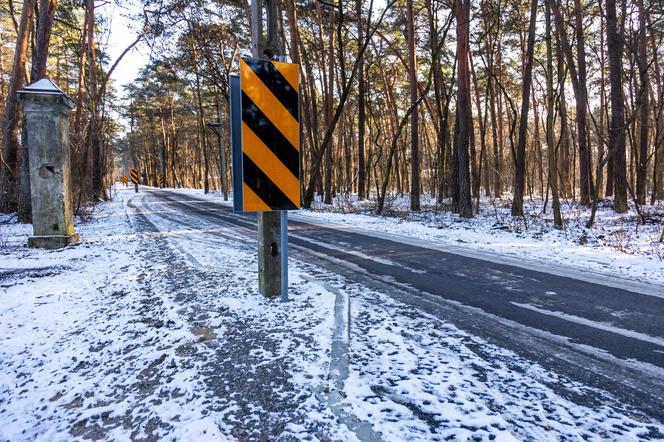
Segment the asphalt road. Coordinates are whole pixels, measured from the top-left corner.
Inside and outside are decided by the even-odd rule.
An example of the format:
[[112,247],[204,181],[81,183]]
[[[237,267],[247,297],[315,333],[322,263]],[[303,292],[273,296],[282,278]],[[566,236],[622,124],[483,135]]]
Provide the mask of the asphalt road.
[[[289,241],[292,256],[310,262],[314,261],[346,278],[380,290],[425,312],[452,322],[460,328],[520,355],[564,377],[601,390],[657,419],[664,421],[664,294],[654,289],[646,294],[529,269],[527,265],[518,266],[496,263],[495,256],[485,260],[352,231],[291,220],[289,224]],[[197,220],[213,221],[235,229],[240,240],[255,235],[255,218],[250,215],[235,215],[227,206],[167,191],[144,189],[151,214],[181,221],[184,226],[197,228]],[[601,403],[601,395],[585,396],[576,400]],[[473,350],[481,355],[483,350],[479,347]]]

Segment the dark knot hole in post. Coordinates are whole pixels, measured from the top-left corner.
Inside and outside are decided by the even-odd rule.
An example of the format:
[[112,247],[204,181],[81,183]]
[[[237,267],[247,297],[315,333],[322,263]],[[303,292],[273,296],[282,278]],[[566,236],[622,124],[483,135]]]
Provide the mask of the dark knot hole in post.
[[270,255],[274,257],[278,256],[278,246],[276,242],[272,242],[270,245]]
[[39,169],[39,176],[42,178],[48,178],[56,174],[56,166],[51,164],[42,164]]

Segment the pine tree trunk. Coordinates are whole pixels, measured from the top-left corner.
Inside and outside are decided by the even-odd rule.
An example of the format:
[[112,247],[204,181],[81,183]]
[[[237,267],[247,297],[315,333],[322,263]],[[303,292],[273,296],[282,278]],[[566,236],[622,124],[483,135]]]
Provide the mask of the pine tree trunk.
[[577,29],[576,38],[578,69],[573,56],[572,49],[565,32],[564,22],[560,9],[559,0],[555,0],[551,4],[558,34],[570,73],[575,96],[577,132],[577,144],[579,155],[579,176],[580,198],[582,204],[588,204],[590,200],[591,188],[591,158],[589,147],[587,129],[587,114],[586,110],[587,100],[587,90],[584,31],[582,27],[582,8],[579,0],[575,0],[575,25]]
[[94,30],[95,14],[95,9],[94,0],[87,0],[88,26],[87,30],[88,34],[88,39],[87,43],[89,67],[89,88],[91,99],[90,105],[91,111],[89,131],[90,135],[90,146],[92,153],[92,197],[94,202],[105,197],[105,193],[103,185],[103,174],[101,156],[101,136],[99,124],[99,101],[102,97],[98,96],[96,64],[96,54]]
[[27,60],[27,51],[29,40],[30,29],[35,7],[35,0],[24,0],[16,41],[12,71],[9,85],[4,117],[4,125],[2,155],[0,167],[0,212],[10,212],[16,209],[16,196],[15,192],[18,176],[18,159],[19,139],[18,128],[20,117],[20,107],[17,97],[17,91],[24,85]]
[[[608,158],[606,165],[606,179],[605,196],[608,197],[613,196],[614,190],[614,161],[612,153],[608,148],[606,154]],[[604,76],[605,60],[605,51],[602,49],[600,57],[602,73],[602,81],[601,86],[605,95],[605,80]],[[602,116],[606,123],[607,131],[608,133],[608,127],[610,123],[610,119],[608,113],[608,107],[606,107],[603,115]],[[601,23],[601,31],[606,33],[604,16],[600,17]],[[602,43],[604,43],[604,38],[602,38]],[[604,44],[602,44],[602,48],[604,48]]]
[[609,154],[613,156],[614,162],[614,210],[619,213],[627,212],[626,144],[625,139],[625,127],[624,104],[622,74],[623,36],[619,34],[615,0],[606,0],[607,28],[607,41],[609,64],[609,73],[611,89],[611,123],[609,129]]
[[[499,188],[498,187],[499,198],[502,197],[502,194],[505,189],[505,178],[503,174],[505,173],[505,163],[504,159],[505,145],[505,126],[504,111],[505,109],[504,100],[500,91],[497,83],[494,87],[497,100],[497,110],[498,152],[496,163],[496,173],[498,174]],[[503,67],[502,50],[502,41],[500,36],[496,36],[498,37],[496,52],[496,76],[502,83],[502,71]],[[507,121],[509,124],[509,116]]]
[[648,170],[647,166],[648,164],[649,101],[648,88],[649,84],[646,35],[646,13],[643,0],[638,0],[639,37],[638,46],[639,91],[641,100],[639,112],[639,144],[636,189],[636,197],[639,204],[643,205],[646,201],[646,185]]
[[[420,211],[420,164],[419,141],[419,112],[416,106],[412,112],[410,118],[410,147],[411,165],[410,200],[410,207],[412,211]],[[416,50],[414,20],[413,0],[406,0],[407,41],[408,47],[408,68],[409,82],[410,104],[412,107],[418,98],[417,83],[417,69]]]
[[[472,81],[474,92],[475,103],[477,110],[477,116],[480,139],[480,151],[478,165],[476,168],[476,173],[473,174],[473,196],[477,201],[477,206],[479,207],[481,180],[484,158],[486,150],[486,140],[485,125],[482,116],[482,110],[481,105],[479,85],[473,62],[472,55],[470,55],[469,61]],[[485,182],[486,191],[488,191],[488,183]]]
[[592,182],[592,158],[589,141],[587,125],[587,114],[586,109],[588,100],[585,49],[585,42],[583,22],[583,8],[580,0],[574,0],[576,41],[578,65],[578,93],[576,97],[576,106],[579,154],[579,172],[580,200],[581,204],[589,204],[593,185]]
[[469,148],[471,124],[471,115],[469,81],[469,35],[470,13],[470,0],[456,0],[457,40],[458,83],[457,88],[457,112],[454,151],[454,178],[457,209],[461,217],[468,218],[473,217],[470,182],[469,163]]
[[[659,59],[655,56],[653,65],[655,74],[655,81],[657,101],[653,103],[657,110],[654,145],[655,155],[653,163],[653,189],[651,195],[651,204],[655,204],[657,199],[664,199],[664,101],[663,103],[664,88],[662,84],[664,73],[660,68]],[[651,49],[653,53],[657,53],[657,47],[655,37],[655,33],[651,33],[650,38]],[[648,25],[652,27],[650,20],[648,17]]]
[[[203,163],[203,188],[206,195],[209,191],[209,164],[207,150],[207,142],[205,130],[203,102],[201,92],[200,76],[197,65],[194,70],[195,76],[195,82],[198,111],[199,141],[199,148],[202,153]],[[191,46],[194,56],[194,63],[198,63],[198,53],[192,40]]]
[[[326,95],[326,122],[327,126],[331,125],[332,116],[334,112],[334,94],[335,60],[334,51],[335,43],[334,20],[334,12],[330,12],[328,43],[328,87]],[[333,203],[333,173],[333,149],[331,145],[325,153],[325,166],[324,189],[324,203],[329,205]]]
[[[366,120],[365,97],[366,92],[364,68],[364,55],[359,57],[358,76],[358,160],[358,198],[361,200],[368,196],[366,178],[365,151],[365,130]],[[358,47],[360,47],[364,39],[364,30],[362,12],[363,0],[356,0],[357,27],[358,39]]]
[[31,82],[33,82],[46,77],[46,70],[49,53],[49,48],[51,33],[57,6],[57,0],[39,0],[39,17],[36,34],[35,43],[35,47],[32,59]]
[[553,58],[552,41],[550,0],[545,0],[545,31],[547,67],[546,84],[547,92],[546,143],[547,143],[548,163],[548,183],[552,198],[552,205],[554,216],[554,226],[558,228],[562,227],[562,220],[558,190],[558,174],[557,165],[556,144],[554,140],[554,111],[555,101],[553,83]]
[[528,37],[528,42],[526,52],[526,64],[524,70],[524,76],[522,90],[522,99],[519,128],[518,140],[516,149],[515,182],[514,197],[511,210],[512,216],[523,216],[523,202],[525,178],[526,145],[529,105],[532,80],[532,72],[535,38],[535,32],[537,12],[537,0],[533,0],[531,4]]
[[502,195],[501,164],[501,156],[499,148],[500,136],[498,128],[498,116],[496,110],[496,97],[498,85],[494,81],[494,75],[496,75],[494,68],[494,50],[498,42],[494,42],[492,35],[488,35],[487,42],[488,76],[488,83],[487,88],[491,121],[492,139],[492,150],[493,164],[492,168],[493,184],[493,194],[495,198],[500,198]]
[[[599,56],[600,67],[599,98],[600,102],[599,107],[598,126],[597,130],[598,158],[598,164],[606,155],[604,138],[606,137],[605,131],[607,119],[605,117],[606,110],[605,71],[604,67],[605,63],[604,38],[604,24],[603,15],[600,18],[600,29],[599,34],[601,50]],[[596,187],[598,190],[598,199],[601,195],[600,192],[608,185],[603,182],[604,178],[604,167],[599,167],[597,170],[597,175],[595,179],[597,180]]]
[[[46,77],[46,71],[49,49],[50,37],[57,5],[57,0],[40,0],[39,5],[39,15],[36,32],[35,45],[32,56],[32,65],[30,83],[34,82]],[[32,218],[32,208],[30,180],[29,153],[27,142],[28,135],[24,127],[23,132],[23,144],[20,151],[21,153],[19,172],[20,177],[17,191],[18,201],[18,207],[17,212],[18,220],[22,222],[31,222]]]
[[558,111],[560,119],[560,133],[559,150],[560,178],[562,194],[565,198],[571,198],[574,193],[573,185],[570,178],[571,161],[570,142],[570,135],[566,102],[564,98],[565,94],[565,84],[563,54],[560,39],[558,39],[556,54],[558,62],[558,72],[557,76],[560,90],[561,98],[559,101]]

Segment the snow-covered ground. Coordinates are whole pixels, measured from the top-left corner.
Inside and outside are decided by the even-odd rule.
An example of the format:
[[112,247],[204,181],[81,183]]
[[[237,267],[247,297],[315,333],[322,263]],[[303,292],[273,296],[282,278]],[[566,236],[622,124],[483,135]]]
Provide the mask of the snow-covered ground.
[[577,404],[595,402],[602,393],[546,371],[539,365],[523,359],[510,352],[468,335],[450,324],[425,315],[414,315],[411,309],[382,294],[364,292],[361,287],[349,287],[353,304],[353,333],[351,373],[345,389],[348,401],[357,415],[379,427],[386,440],[403,440],[405,434],[414,440],[512,440],[535,441],[562,440],[639,440],[664,438],[662,423],[642,426],[641,418],[615,400],[605,396],[603,404],[592,407]]
[[[250,440],[267,439],[352,440],[373,435],[386,440],[631,440],[664,438],[664,423],[656,422],[605,394],[559,377],[510,352],[473,337],[446,322],[417,311],[387,296],[305,262],[290,261],[290,303],[264,299],[257,294],[255,244],[241,231],[173,212],[148,198],[148,194],[121,190],[113,202],[98,205],[90,221],[76,223],[82,243],[57,252],[24,248],[31,227],[0,220],[0,440],[41,440],[159,438],[179,440]],[[369,215],[306,211],[301,216],[452,243],[464,240],[469,247],[489,248],[491,237],[504,253],[566,250],[580,263],[584,252],[599,262],[602,253],[612,253],[616,262],[639,267],[656,281],[655,269],[663,262],[640,255],[614,252],[591,234],[587,246],[576,246],[578,227],[534,241],[537,222],[532,222],[521,234],[489,226],[487,221],[458,222],[453,216],[426,213],[406,220]],[[340,325],[335,320],[335,301],[351,299],[349,374],[343,386],[341,407],[357,421],[370,425],[372,433],[360,432],[330,404],[330,392],[335,389],[333,335]],[[503,215],[502,225],[513,226]]]
[[507,199],[499,201],[482,199],[480,214],[467,221],[448,211],[436,211],[435,202],[429,198],[423,198],[423,210],[419,213],[409,212],[409,198],[393,198],[386,206],[386,216],[375,216],[375,202],[338,197],[332,207],[316,202],[312,211],[303,211],[298,215],[310,219],[345,224],[369,231],[389,233],[434,243],[510,257],[537,261],[545,265],[557,265],[645,282],[664,284],[664,242],[660,241],[664,224],[664,204],[643,207],[642,211],[646,216],[648,224],[642,225],[634,208],[625,214],[616,214],[611,208],[611,201],[600,202],[595,225],[588,230],[585,226],[590,216],[590,209],[575,204],[563,203],[564,229],[554,230],[550,205],[546,214],[542,215],[542,201],[525,201],[525,218],[513,218],[510,213],[510,203]]
[[[291,303],[286,304],[265,300],[256,293],[254,249],[206,237],[205,232],[182,232],[168,225],[168,233],[160,233],[137,215],[121,191],[114,202],[98,205],[90,222],[76,224],[82,243],[57,252],[24,248],[30,225],[2,224],[5,246],[0,253],[0,440],[69,440],[73,437],[116,440],[155,437],[190,440],[247,439],[262,434],[294,435],[326,427],[313,417],[316,412],[322,421],[331,419],[310,391],[326,381],[333,321],[334,296],[314,282],[304,281],[296,269],[291,273]],[[328,427],[325,433],[342,440],[348,430]]]

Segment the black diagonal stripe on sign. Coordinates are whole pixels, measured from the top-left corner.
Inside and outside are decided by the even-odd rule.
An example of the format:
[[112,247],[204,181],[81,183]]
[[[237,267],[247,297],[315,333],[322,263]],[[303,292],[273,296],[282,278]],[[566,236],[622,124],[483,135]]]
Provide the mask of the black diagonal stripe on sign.
[[293,117],[298,121],[298,94],[272,62],[263,60],[249,59],[244,59],[245,62],[259,78],[263,83],[284,106]]
[[254,133],[296,177],[299,177],[299,152],[277,128],[272,123],[244,92],[242,94],[242,120]]
[[261,170],[246,154],[243,154],[243,167],[244,183],[248,185],[260,199],[274,210],[281,210],[298,209],[295,205]]

